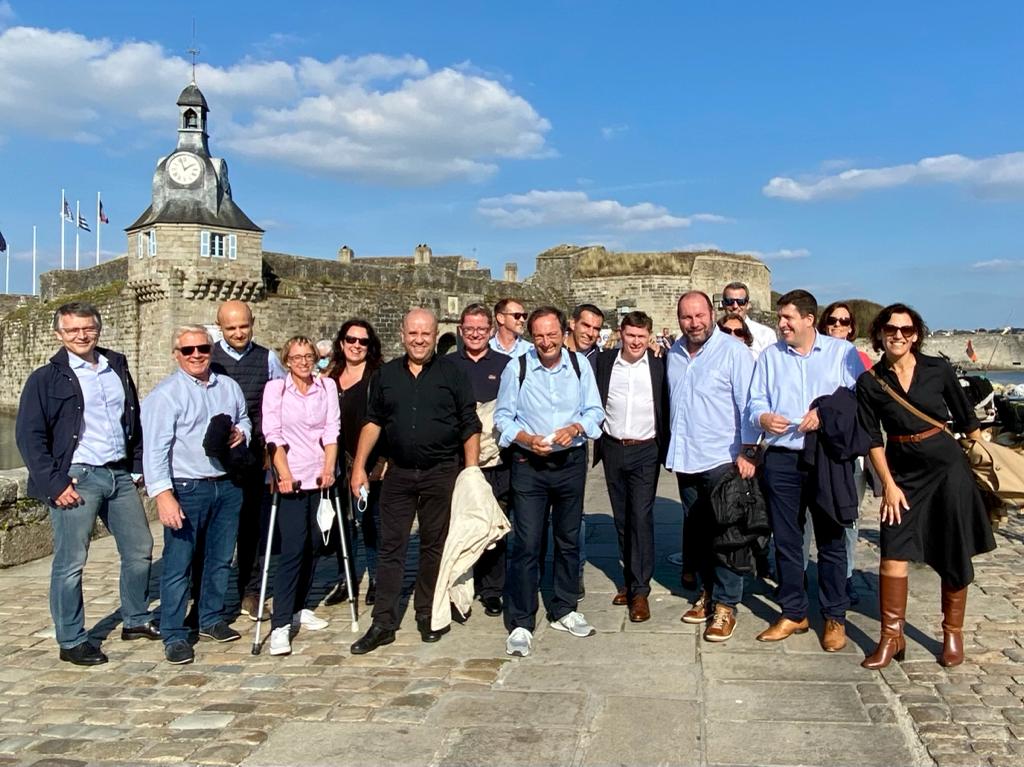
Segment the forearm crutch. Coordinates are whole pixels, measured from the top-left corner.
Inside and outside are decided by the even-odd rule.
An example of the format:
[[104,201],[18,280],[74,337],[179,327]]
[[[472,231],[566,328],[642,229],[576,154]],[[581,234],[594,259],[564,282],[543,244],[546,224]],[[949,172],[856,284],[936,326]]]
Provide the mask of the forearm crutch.
[[352,623],[351,628],[352,632],[359,633],[359,629],[355,591],[355,568],[349,554],[347,538],[347,523],[341,507],[341,492],[337,492],[337,485],[332,489],[333,501],[338,524],[340,544],[346,581],[348,585],[347,591]]
[[260,641],[261,628],[264,617],[264,611],[269,570],[273,541],[276,528],[276,519],[280,498],[280,494],[276,472],[273,467],[273,458],[276,446],[268,443],[267,448],[271,459],[270,468],[273,485],[273,491],[269,522],[267,532],[267,539],[263,563],[256,625],[251,653],[258,656],[261,650]]

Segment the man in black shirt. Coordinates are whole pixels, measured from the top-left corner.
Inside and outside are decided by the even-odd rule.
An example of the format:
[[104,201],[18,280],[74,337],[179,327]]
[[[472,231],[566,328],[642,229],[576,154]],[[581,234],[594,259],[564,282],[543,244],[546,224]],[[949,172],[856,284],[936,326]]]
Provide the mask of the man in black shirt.
[[[494,402],[497,398],[501,375],[510,358],[490,347],[488,341],[492,326],[492,317],[488,308],[479,302],[466,307],[461,314],[459,332],[462,339],[461,350],[453,353],[450,358],[468,375],[478,407],[478,414],[487,431],[482,437],[482,443],[490,442],[498,450],[492,434]],[[505,538],[501,538],[495,546],[482,554],[473,569],[475,587],[487,616],[501,616],[503,608],[501,596],[505,587],[506,551]],[[503,450],[495,455],[492,450],[493,459],[482,464],[482,471],[502,509],[507,509],[510,473]]]
[[352,469],[350,488],[356,496],[368,483],[365,461],[383,431],[389,444],[389,468],[383,480],[380,504],[380,528],[377,592],[372,625],[365,635],[351,646],[352,654],[363,654],[394,641],[398,622],[398,610],[412,520],[419,515],[420,552],[414,603],[417,627],[424,642],[437,642],[445,631],[432,631],[430,622],[434,590],[449,523],[451,497],[462,456],[465,467],[478,465],[481,425],[476,413],[476,403],[469,380],[450,358],[434,356],[438,322],[432,312],[418,307],[405,314],[402,325],[402,341],[406,354],[382,366],[370,381],[371,394]]

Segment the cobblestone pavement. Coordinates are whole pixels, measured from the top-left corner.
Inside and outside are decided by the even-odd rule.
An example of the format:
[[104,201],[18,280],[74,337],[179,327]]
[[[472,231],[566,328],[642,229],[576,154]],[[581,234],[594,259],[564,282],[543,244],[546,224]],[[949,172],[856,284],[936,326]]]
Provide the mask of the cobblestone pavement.
[[[85,577],[87,619],[111,660],[106,666],[86,670],[59,662],[47,608],[48,558],[0,573],[0,765],[161,764],[517,764],[888,765],[917,764],[1024,765],[1024,578],[1019,571],[1024,527],[1016,518],[996,536],[1001,548],[978,561],[978,577],[968,604],[967,664],[947,671],[935,662],[940,635],[939,582],[925,567],[913,569],[908,617],[908,659],[878,675],[858,665],[877,637],[877,503],[869,500],[859,546],[857,582],[862,598],[849,620],[851,643],[845,651],[831,656],[818,648],[819,619],[810,633],[770,646],[753,639],[776,615],[767,583],[750,581],[735,636],[725,644],[703,643],[696,628],[678,621],[688,602],[666,557],[680,548],[679,507],[671,477],[664,476],[657,511],[658,564],[649,623],[631,624],[624,610],[609,604],[619,577],[614,530],[600,473],[594,472],[588,488],[587,596],[580,608],[599,631],[593,638],[576,639],[540,624],[531,658],[511,659],[504,655],[502,624],[478,610],[437,644],[421,644],[409,610],[396,643],[363,657],[347,653],[354,636],[345,605],[317,610],[332,623],[325,631],[299,633],[289,657],[249,654],[254,624],[243,617],[235,623],[244,640],[224,646],[201,641],[194,666],[173,667],[164,662],[159,643],[119,641],[115,547],[110,539],[95,541]],[[322,596],[335,568],[325,559],[318,574],[317,594]],[[365,610],[359,626],[370,625]]]

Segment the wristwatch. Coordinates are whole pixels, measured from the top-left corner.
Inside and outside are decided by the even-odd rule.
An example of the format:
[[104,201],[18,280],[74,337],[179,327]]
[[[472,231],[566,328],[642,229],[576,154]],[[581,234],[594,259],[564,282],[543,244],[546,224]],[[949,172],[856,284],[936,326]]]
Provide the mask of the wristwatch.
[[759,451],[757,445],[753,446],[747,446],[742,448],[742,453],[745,458],[752,461],[757,459]]

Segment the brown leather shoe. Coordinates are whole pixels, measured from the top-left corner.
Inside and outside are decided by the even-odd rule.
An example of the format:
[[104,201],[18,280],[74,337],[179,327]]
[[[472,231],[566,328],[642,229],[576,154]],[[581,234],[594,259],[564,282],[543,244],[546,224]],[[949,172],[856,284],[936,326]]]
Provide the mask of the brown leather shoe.
[[837,652],[842,650],[846,646],[847,640],[845,630],[845,625],[834,619],[828,618],[825,622],[823,634],[821,640],[822,649],[828,652]]
[[616,594],[612,600],[612,604],[618,606],[624,606],[628,604],[627,591],[625,587],[619,588]]
[[809,629],[809,622],[806,617],[799,621],[795,621],[782,617],[756,637],[757,641],[765,642],[773,642],[783,640],[794,634],[799,634],[806,633]]
[[650,612],[648,599],[646,596],[638,595],[632,598],[630,602],[629,613],[629,617],[630,621],[635,623],[644,622],[650,619]]
[[736,624],[735,610],[725,605],[720,604],[715,606],[715,611],[712,620],[704,632],[703,636],[706,641],[713,642],[723,642],[729,639],[733,634]]
[[711,592],[704,590],[693,604],[692,607],[683,614],[680,619],[682,622],[690,624],[700,624],[705,623],[710,616],[712,611]]

